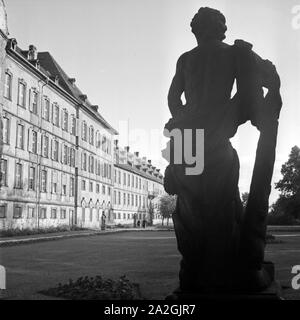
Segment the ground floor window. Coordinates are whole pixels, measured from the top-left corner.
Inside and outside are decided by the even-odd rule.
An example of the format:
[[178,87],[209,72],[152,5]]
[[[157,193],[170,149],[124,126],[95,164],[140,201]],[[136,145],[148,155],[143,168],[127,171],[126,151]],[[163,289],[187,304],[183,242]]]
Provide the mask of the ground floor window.
[[0,205],[0,219],[2,219],[6,218],[6,205]]
[[33,207],[28,207],[28,219],[31,219],[35,217],[35,208]]
[[13,217],[14,219],[18,219],[22,218],[22,207],[20,206],[15,206],[14,208]]
[[66,219],[66,209],[61,209],[60,216],[61,219]]
[[46,219],[47,215],[47,211],[46,208],[42,208],[40,209],[39,218],[42,219]]
[[51,211],[51,219],[57,219],[57,209],[56,208],[52,208]]

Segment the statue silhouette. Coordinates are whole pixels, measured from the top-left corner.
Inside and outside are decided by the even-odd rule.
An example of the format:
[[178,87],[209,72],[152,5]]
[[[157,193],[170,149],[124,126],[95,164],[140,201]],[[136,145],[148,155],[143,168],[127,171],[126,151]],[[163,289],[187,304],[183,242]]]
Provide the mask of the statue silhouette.
[[[204,129],[204,172],[199,175],[186,175],[185,170],[189,165],[182,160],[182,164],[173,163],[172,156],[165,173],[165,189],[168,193],[177,195],[177,203],[173,218],[179,251],[182,257],[179,275],[180,285],[176,293],[188,292],[261,291],[268,287],[274,279],[274,265],[264,261],[264,255],[266,232],[266,220],[274,162],[279,113],[282,105],[280,94],[280,80],[275,67],[270,61],[261,59],[253,50],[250,43],[237,39],[233,46],[223,42],[227,28],[224,15],[217,10],[209,8],[200,8],[190,24],[198,44],[194,49],[181,55],[177,63],[176,71],[168,95],[168,103],[172,117],[164,128],[169,132],[178,128],[184,135],[184,129]],[[245,211],[242,206],[238,187],[239,175],[239,159],[236,151],[232,146],[229,139],[234,136],[239,126],[249,120],[260,132],[248,202]],[[176,151],[176,144],[172,138],[169,144],[171,155]],[[183,149],[189,142],[195,150],[196,140],[184,141]],[[235,80],[237,88],[236,96],[230,97]],[[266,88],[268,92],[265,96],[262,88]],[[184,93],[186,103],[181,102]]]

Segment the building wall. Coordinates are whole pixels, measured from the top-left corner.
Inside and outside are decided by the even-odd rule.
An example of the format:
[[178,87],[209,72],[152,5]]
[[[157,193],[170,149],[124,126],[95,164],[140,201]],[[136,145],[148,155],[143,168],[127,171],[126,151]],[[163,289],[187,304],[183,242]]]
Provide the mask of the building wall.
[[[8,56],[5,61],[5,72],[9,72],[12,76],[11,100],[4,97],[2,119],[6,118],[9,122],[8,135],[8,141],[4,141],[2,159],[7,161],[7,179],[6,184],[2,186],[0,193],[0,204],[6,206],[6,219],[0,219],[0,228],[28,228],[70,225],[69,214],[73,215],[75,203],[74,196],[70,192],[70,181],[75,178],[75,167],[70,165],[70,161],[64,163],[63,155],[64,145],[75,151],[75,145],[76,137],[62,129],[62,121],[59,122],[59,128],[53,124],[53,114],[52,110],[54,105],[59,106],[61,121],[64,112],[76,115],[76,108],[66,99],[60,95],[22,65]],[[25,106],[18,105],[19,87],[20,81],[25,82]],[[38,92],[37,107],[37,114],[32,112],[32,89]],[[21,186],[16,186],[16,169],[19,163],[22,167]],[[23,147],[18,146],[17,131],[20,126],[23,126]],[[44,119],[45,98],[50,100],[49,121]],[[29,171],[31,167],[35,169],[33,188],[29,183]],[[32,149],[33,141],[33,132],[37,133],[37,147],[36,152]],[[22,218],[15,218],[15,208],[22,207]],[[48,137],[48,152],[44,155],[44,137]],[[53,156],[55,140],[59,147],[57,157]],[[42,175],[46,176],[45,181],[45,188],[42,189]]]
[[[114,224],[114,217],[112,212],[113,166],[112,144],[113,136],[101,123],[91,115],[79,108],[78,145],[78,206],[78,222],[80,226],[91,228],[97,228],[101,227],[102,215],[104,215],[106,224]],[[84,125],[86,125],[86,140],[84,133]],[[94,138],[91,140],[91,135]]]

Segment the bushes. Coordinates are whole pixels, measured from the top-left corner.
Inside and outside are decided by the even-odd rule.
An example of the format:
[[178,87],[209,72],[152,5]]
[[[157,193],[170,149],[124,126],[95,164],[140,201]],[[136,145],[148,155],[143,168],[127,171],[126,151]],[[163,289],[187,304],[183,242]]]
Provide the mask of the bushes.
[[38,229],[31,229],[27,228],[23,229],[15,229],[1,230],[0,233],[0,237],[9,237],[24,236],[29,235],[44,234],[51,233],[64,232],[72,230],[73,231],[84,230],[84,229],[77,227],[72,227],[70,230],[70,227],[66,225],[65,226],[53,227],[44,228]]
[[68,284],[63,285],[58,283],[58,287],[46,290],[39,292],[45,295],[62,298],[73,300],[137,300],[141,299],[141,296],[138,284],[132,283],[124,275],[117,280],[108,279],[104,280],[101,276],[91,277],[82,277],[74,281],[70,279]]
[[299,220],[297,220],[290,215],[283,213],[276,213],[272,212],[268,215],[267,220],[267,224],[270,225],[300,225],[300,224]]

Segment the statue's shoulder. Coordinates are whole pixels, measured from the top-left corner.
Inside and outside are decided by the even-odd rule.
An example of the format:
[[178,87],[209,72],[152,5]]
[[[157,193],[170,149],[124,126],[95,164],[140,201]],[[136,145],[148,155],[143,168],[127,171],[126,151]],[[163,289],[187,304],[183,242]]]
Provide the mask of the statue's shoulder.
[[233,47],[236,49],[241,50],[252,51],[253,47],[253,45],[249,42],[239,39],[235,40]]

